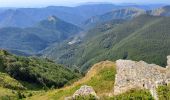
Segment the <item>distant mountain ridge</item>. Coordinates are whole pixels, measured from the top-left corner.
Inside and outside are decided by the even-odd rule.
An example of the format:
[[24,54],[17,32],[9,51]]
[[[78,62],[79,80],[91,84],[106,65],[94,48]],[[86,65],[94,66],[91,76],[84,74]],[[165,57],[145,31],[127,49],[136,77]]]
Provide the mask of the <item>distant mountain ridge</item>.
[[[2,7],[2,13],[0,10],[0,27],[10,27],[8,26],[17,27],[26,27],[31,26],[44,19],[49,16],[54,15],[63,20],[70,23],[77,25],[81,25],[81,23],[93,16],[101,15],[105,13],[109,12],[115,9],[133,7],[135,7],[140,9],[151,10],[151,9],[160,7],[163,5],[134,5],[119,4],[105,3],[98,3],[96,4],[87,4],[74,7],[55,6],[51,6],[43,8],[14,8],[5,9],[5,11]],[[0,9],[1,11],[1,7]]]
[[[10,27],[8,26],[17,27],[26,27],[31,26],[44,19],[49,16],[54,15],[61,19],[65,21],[73,24],[78,25],[83,21],[89,18],[89,17],[102,14],[112,10],[113,9],[119,7],[111,4],[98,4],[94,5],[85,5],[74,7],[55,6],[51,6],[44,8],[20,8],[12,10],[6,10],[1,13],[0,14],[0,27]],[[20,22],[17,22],[18,21]]]
[[[1,37],[0,38],[0,48],[6,49],[10,51],[15,51],[17,54],[16,50],[18,50],[18,53],[21,52],[25,52],[26,55],[31,54],[35,54],[42,50],[52,43],[55,42],[59,42],[69,38],[69,37],[73,36],[83,30],[80,28],[72,24],[66,22],[54,16],[52,16],[53,20],[49,20],[49,17],[47,20],[43,20],[33,27],[23,28],[10,27],[2,28],[0,29],[0,33]],[[24,53],[20,53],[22,54]]]
[[149,11],[150,14],[156,16],[170,16],[170,6],[165,6],[160,8],[159,8]]
[[32,17],[25,13],[21,11],[17,10],[7,10],[1,13],[0,14],[1,15],[0,20],[0,27],[8,26],[9,28],[9,26],[18,27],[18,26],[25,27],[31,26],[32,23],[35,23],[35,21]]
[[77,27],[79,26],[76,26],[67,22],[64,21],[60,19],[55,16],[49,16],[47,20],[43,20],[39,22],[38,27],[43,28],[41,29],[54,30],[61,32],[62,33],[64,33],[60,35],[65,35],[65,37],[69,37],[71,35],[69,34],[74,34],[82,29]]
[[100,24],[104,22],[110,21],[116,19],[121,19],[128,20],[138,16],[146,13],[145,10],[131,7],[129,8],[124,8],[113,10],[110,12],[108,12],[102,15],[96,16],[93,17],[87,20],[83,23],[83,27],[90,27],[94,25]]

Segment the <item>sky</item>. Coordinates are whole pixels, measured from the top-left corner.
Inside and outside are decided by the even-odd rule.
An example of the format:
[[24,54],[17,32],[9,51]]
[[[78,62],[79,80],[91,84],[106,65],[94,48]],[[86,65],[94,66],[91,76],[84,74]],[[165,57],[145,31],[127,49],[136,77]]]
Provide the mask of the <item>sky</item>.
[[142,3],[149,4],[156,4],[161,3],[161,4],[163,3],[168,4],[166,3],[170,4],[170,0],[0,0],[0,7],[38,7],[53,6],[74,6],[88,2],[108,2],[117,3],[115,4],[120,3],[133,3],[144,4]]

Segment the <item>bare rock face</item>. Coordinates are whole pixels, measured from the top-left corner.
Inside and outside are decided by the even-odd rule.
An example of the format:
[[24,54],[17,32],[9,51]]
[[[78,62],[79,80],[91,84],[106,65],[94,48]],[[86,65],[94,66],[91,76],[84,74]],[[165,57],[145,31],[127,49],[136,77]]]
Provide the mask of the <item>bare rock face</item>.
[[99,98],[96,94],[94,90],[91,86],[83,85],[85,86],[81,86],[81,88],[76,91],[73,95],[74,96],[68,97],[66,97],[65,100],[75,100],[76,97],[81,96],[87,96],[91,95],[95,97],[96,99],[96,100],[100,99]]
[[170,83],[170,56],[167,56],[167,63],[166,70],[167,68],[166,78],[168,79],[167,82],[168,83]]
[[96,97],[96,100],[98,98],[94,90],[91,86],[83,85],[85,86],[80,86],[82,87],[73,94],[73,98],[75,98],[77,96],[85,96],[92,95]]
[[115,80],[114,93],[116,95],[126,92],[131,89],[137,88],[140,89],[149,89],[152,95],[156,100],[158,99],[157,96],[156,88],[161,85],[166,85],[170,83],[170,67],[167,67],[169,66],[170,66],[170,56],[168,56],[167,64],[168,64],[166,69],[160,66],[153,64],[147,64],[147,63],[143,61],[135,62],[137,61],[125,60],[117,60],[116,62],[116,66],[117,72]]
[[170,69],[170,56],[167,56],[167,69]]

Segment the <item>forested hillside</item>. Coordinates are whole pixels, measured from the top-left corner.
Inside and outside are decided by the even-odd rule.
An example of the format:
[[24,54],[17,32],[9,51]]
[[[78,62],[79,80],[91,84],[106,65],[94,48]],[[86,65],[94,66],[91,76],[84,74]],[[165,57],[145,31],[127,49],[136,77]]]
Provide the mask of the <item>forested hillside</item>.
[[47,59],[43,59],[34,57],[25,57],[15,56],[10,54],[6,51],[2,50],[0,50],[0,70],[1,72],[9,74],[12,77],[18,80],[27,82],[29,83],[38,84],[43,87],[61,87],[63,86],[71,80],[78,77],[79,74],[74,73],[68,69],[61,65],[53,63],[53,62]]
[[[72,65],[76,66],[82,70],[82,71],[87,70],[90,65],[95,63],[99,61],[106,60],[106,59],[113,60],[120,59],[120,58],[124,59],[143,60],[148,62],[149,63],[155,63],[164,66],[166,65],[166,56],[170,53],[168,48],[169,44],[168,39],[169,41],[169,18],[163,17],[157,17],[149,15],[142,15],[132,20],[122,24],[117,25],[117,26],[105,31],[94,33],[92,32],[87,34],[86,36],[91,38],[85,38],[81,43],[70,45],[66,42],[63,44],[59,44],[53,48],[47,50],[47,52],[45,56],[50,58],[60,63],[72,66]],[[91,34],[97,34],[92,36],[91,35]],[[105,29],[105,27],[102,28]]]
[[17,53],[18,50],[18,52],[22,52],[23,56],[25,52],[25,55],[37,54],[40,51],[44,49],[51,44],[55,42],[59,42],[69,38],[77,34],[82,31],[82,29],[72,24],[66,22],[54,16],[50,16],[46,19],[41,21],[34,26],[26,28],[8,27],[0,29],[0,36],[1,34],[0,41],[0,48],[3,48],[13,52],[13,53],[20,54],[22,53]]

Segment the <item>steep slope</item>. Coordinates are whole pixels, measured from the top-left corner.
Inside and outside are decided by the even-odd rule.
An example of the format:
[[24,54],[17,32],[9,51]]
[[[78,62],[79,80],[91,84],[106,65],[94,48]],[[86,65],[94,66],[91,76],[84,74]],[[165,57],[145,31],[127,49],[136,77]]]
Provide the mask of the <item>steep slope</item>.
[[[54,16],[49,16],[47,20],[43,20],[39,22],[38,27],[44,29],[51,31],[57,31],[61,33],[57,35],[60,36],[61,39],[67,39],[67,38],[76,34],[81,31],[81,27],[80,29],[79,27],[72,24],[66,22]],[[52,38],[51,36],[50,40]],[[57,38],[56,40],[58,40]]]
[[[91,67],[91,68],[87,73],[84,78],[83,78],[69,86],[67,86],[61,89],[49,91],[49,92],[39,94],[34,96],[30,98],[27,98],[27,100],[36,100],[37,98],[39,99],[48,100],[52,99],[63,100],[67,97],[72,96],[75,92],[77,90],[82,86],[84,85],[88,85],[93,87],[96,93],[100,98],[100,99],[105,100],[120,100],[124,99],[131,100],[136,100],[137,98],[148,99],[153,100],[153,99],[150,94],[147,90],[135,90],[135,89],[121,95],[115,96],[112,97],[113,90],[115,78],[116,71],[116,67],[114,62],[108,61],[104,61],[100,62]],[[82,100],[80,97],[79,99],[75,99],[78,100]],[[86,100],[88,98],[84,99]]]
[[[62,44],[57,44],[57,46],[48,49],[48,50],[45,56],[60,63],[68,65],[73,66],[82,70],[83,71],[87,70],[90,65],[95,63],[99,61],[110,59],[110,60],[114,60],[122,58],[125,59],[142,60],[146,61],[150,63],[155,63],[164,66],[166,62],[166,59],[165,59],[169,52],[168,47],[169,41],[168,43],[169,33],[169,18],[160,17],[156,17],[148,15],[143,15],[134,19],[123,24],[121,24],[109,30],[105,31],[97,32],[97,34],[93,36],[90,35],[90,39],[85,37],[85,40],[80,43],[75,44],[71,45],[67,44],[69,42],[66,42]],[[91,34],[93,33],[89,33],[87,34]],[[86,36],[89,37],[89,35]],[[160,45],[163,44],[165,45]]]
[[17,93],[18,90],[22,91],[26,89],[22,84],[15,79],[14,79],[7,74],[5,73],[1,73],[0,71],[0,99],[3,100],[11,100],[9,99],[17,100],[18,98],[18,91]]
[[115,58],[121,58],[125,57],[126,59],[141,60],[148,61],[146,62],[158,64],[164,66],[166,65],[166,56],[170,54],[170,49],[168,45],[170,44],[169,37],[170,39],[169,30],[170,23],[170,18],[166,18],[162,17],[164,18],[159,18],[155,21],[144,27],[138,31],[130,35],[122,41],[115,45],[115,46],[109,54],[112,52],[116,53]]
[[152,10],[147,13],[150,13],[151,15],[158,16],[170,16],[170,6],[166,6]]
[[[66,41],[59,43],[55,43],[47,48],[42,52],[43,56],[51,59],[57,62],[68,65],[68,66],[72,67],[74,67],[70,65],[75,65],[74,68],[78,68],[79,69],[79,67],[77,65],[78,60],[77,62],[76,60],[78,56],[78,59],[81,55],[81,54],[85,48],[86,42],[90,43],[89,39],[90,41],[91,39],[97,37],[95,36],[99,36],[103,34],[103,32],[105,32],[119,25],[120,24],[122,24],[126,21],[124,20],[114,20],[109,22],[103,23],[101,24],[94,28],[93,28],[86,33],[85,32],[86,36],[82,38],[80,37],[76,39],[75,38],[66,40]],[[74,43],[71,42],[74,41]]]
[[5,49],[9,49],[22,51],[28,53],[34,53],[40,50],[41,50],[47,46],[47,42],[36,35],[34,34],[25,32],[25,30],[24,29],[16,28],[2,28],[1,30],[0,28],[0,32],[1,36],[0,38],[1,44],[0,42],[0,47]]
[[88,85],[93,86],[93,87],[99,96],[108,95],[111,91],[112,93],[112,87],[114,86],[115,70],[115,64],[112,62],[108,61],[104,61],[99,63],[98,63],[93,66],[88,72],[85,76],[85,77],[76,82],[69,86],[67,86],[61,89],[50,91],[46,93],[41,94],[31,97],[33,98],[28,98],[28,100],[36,100],[37,98],[41,99],[42,98],[45,100],[53,99],[64,100],[65,97],[73,95],[74,92],[83,85]]
[[3,100],[11,100],[11,99],[15,100],[19,99],[19,94],[18,96],[19,92],[17,91],[25,91],[26,89],[20,82],[10,76],[6,73],[4,73],[0,72],[0,99]]
[[8,74],[4,73],[1,73],[0,71],[0,78],[1,82],[0,83],[0,87],[11,89],[16,90],[20,90],[18,89],[23,90],[26,88],[24,86],[15,79],[11,78]]
[[[58,88],[63,86],[71,80],[78,77],[79,74],[78,73],[74,73],[68,69],[61,65],[56,64],[46,59],[37,58],[33,57],[23,57],[15,56],[10,54],[6,51],[2,50],[0,50],[0,71],[6,73],[7,73],[12,77],[18,80],[23,81],[34,84],[38,84],[39,86],[46,87],[58,87]],[[1,78],[3,78],[2,76]]]
[[142,14],[145,14],[145,11],[141,9],[129,7],[130,8],[127,8],[117,9],[110,12],[105,13],[105,14],[93,17],[89,19],[83,23],[83,27],[84,27],[88,28],[96,25],[97,24],[101,24],[99,23],[110,21],[114,19],[131,19],[138,16]]
[[12,27],[2,28],[0,30],[0,35],[1,35],[0,39],[1,43],[0,42],[0,47],[6,49],[10,51],[15,51],[22,52],[29,55],[30,54],[35,54],[42,50],[52,43],[55,42],[59,42],[69,38],[70,37],[74,35],[79,33],[81,30],[80,28],[74,25],[63,21],[54,16],[50,17],[46,20],[39,22],[37,26],[27,28],[21,29],[23,28],[16,28]]
[[[149,100],[154,100],[149,91],[144,89],[142,90],[137,88],[133,89],[130,90],[122,94],[118,95],[114,95],[112,94],[114,90],[113,89],[115,83],[114,83],[116,78],[115,77],[118,69],[114,62],[108,61],[104,61],[100,62],[91,67],[91,68],[87,73],[85,76],[85,77],[74,83],[72,85],[66,86],[60,89],[51,90],[46,92],[40,91],[35,94],[24,97],[27,100],[35,100],[39,99],[48,100],[54,99],[61,100],[65,100],[63,99],[69,96],[72,96],[75,92],[77,90],[82,86],[84,85],[88,85],[92,86],[99,97],[103,100],[120,100],[124,99],[131,100],[138,100],[140,97],[140,99]],[[19,96],[23,96],[23,94],[19,94],[21,93],[16,91],[11,92],[11,90],[4,88],[3,89],[0,85],[0,98],[2,99],[6,98],[7,99],[21,99],[23,98]],[[159,98],[162,99],[168,99],[169,97],[169,86],[159,86],[157,89]],[[11,85],[13,81],[13,83],[17,83],[18,85],[18,82],[8,76],[8,74],[6,77],[6,74],[0,74],[0,78],[5,75],[5,79],[12,80]],[[29,91],[28,93],[33,93],[33,91]],[[121,78],[121,73],[118,74]],[[79,99],[75,99],[78,100],[82,100],[80,97]],[[128,67],[132,68],[130,64]],[[163,69],[164,68],[160,68],[159,70]],[[145,64],[144,64],[144,66],[148,66]],[[136,71],[140,71],[138,70],[136,69]],[[157,66],[154,67],[158,68]],[[130,73],[127,74],[131,75]],[[22,91],[25,92],[26,94],[26,91]],[[153,63],[152,66],[154,66]],[[143,65],[141,65],[142,66],[143,68]],[[126,70],[121,70],[124,71]],[[158,70],[154,70],[157,71],[158,71]]]

